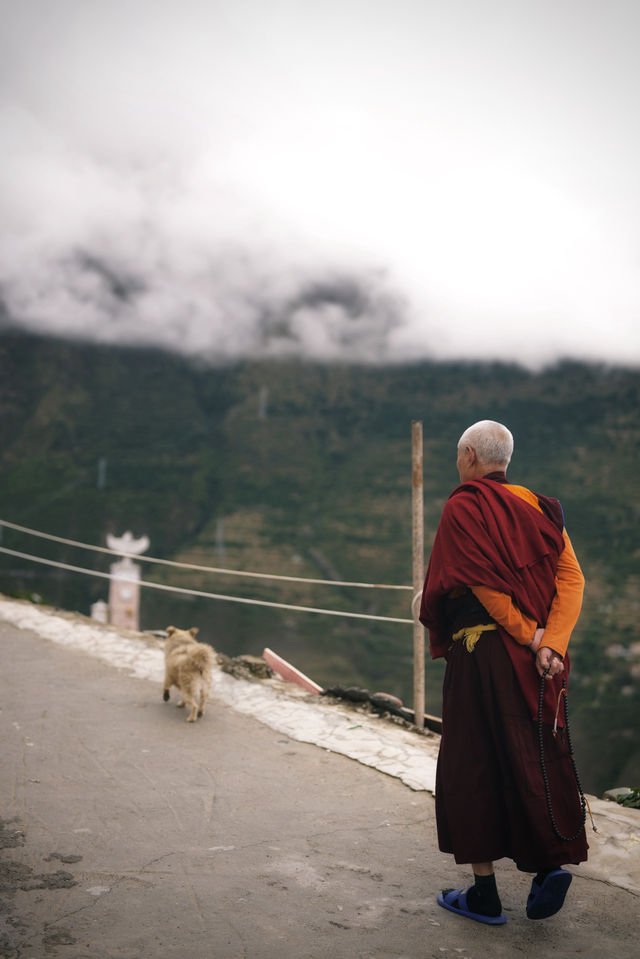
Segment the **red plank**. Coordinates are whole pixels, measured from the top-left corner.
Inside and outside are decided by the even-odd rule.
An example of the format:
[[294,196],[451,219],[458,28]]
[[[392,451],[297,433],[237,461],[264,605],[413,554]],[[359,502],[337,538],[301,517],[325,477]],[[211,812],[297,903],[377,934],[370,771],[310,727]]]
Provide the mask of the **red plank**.
[[322,687],[317,684],[303,673],[268,648],[263,649],[262,656],[269,666],[284,680],[294,683],[311,692],[318,694],[322,693]]

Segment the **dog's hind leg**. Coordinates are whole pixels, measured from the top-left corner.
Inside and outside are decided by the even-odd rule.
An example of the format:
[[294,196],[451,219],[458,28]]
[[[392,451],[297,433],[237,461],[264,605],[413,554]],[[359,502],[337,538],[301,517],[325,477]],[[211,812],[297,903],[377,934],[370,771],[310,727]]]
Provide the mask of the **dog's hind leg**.
[[181,700],[177,705],[188,708],[189,712],[186,718],[188,722],[195,722],[198,714],[197,701],[197,689],[194,690],[192,683],[188,683],[180,688]]
[[165,702],[169,701],[170,695],[170,690],[171,682],[169,677],[165,672],[165,676],[163,688],[163,701]]
[[190,711],[187,717],[187,722],[195,722],[199,715],[197,703],[194,699],[190,698],[186,700],[186,705],[190,706]]

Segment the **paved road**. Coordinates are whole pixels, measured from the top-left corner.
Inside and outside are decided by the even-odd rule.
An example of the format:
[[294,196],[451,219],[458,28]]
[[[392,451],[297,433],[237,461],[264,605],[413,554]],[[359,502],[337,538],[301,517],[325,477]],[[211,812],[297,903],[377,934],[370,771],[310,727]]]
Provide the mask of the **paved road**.
[[637,955],[638,896],[591,878],[576,877],[564,912],[542,923],[532,923],[523,916],[528,880],[509,865],[500,865],[499,882],[509,923],[494,929],[449,915],[434,901],[440,886],[465,883],[466,872],[436,850],[433,798],[381,773],[318,747],[292,741],[250,717],[213,702],[203,721],[185,724],[183,712],[163,703],[157,685],[5,623],[0,623],[0,746],[3,756],[0,802],[0,956],[24,959],[67,957],[71,959],[329,959],[478,959],[520,956],[592,959],[630,959]]

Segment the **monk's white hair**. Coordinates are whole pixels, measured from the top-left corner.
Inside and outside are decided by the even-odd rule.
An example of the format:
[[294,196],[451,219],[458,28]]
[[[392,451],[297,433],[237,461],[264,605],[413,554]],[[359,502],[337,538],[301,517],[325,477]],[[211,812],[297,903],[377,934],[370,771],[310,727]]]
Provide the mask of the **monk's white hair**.
[[512,434],[504,425],[492,420],[482,420],[468,427],[463,433],[458,443],[458,450],[467,445],[474,450],[480,463],[485,464],[493,464],[505,467],[509,464],[513,452],[514,442]]

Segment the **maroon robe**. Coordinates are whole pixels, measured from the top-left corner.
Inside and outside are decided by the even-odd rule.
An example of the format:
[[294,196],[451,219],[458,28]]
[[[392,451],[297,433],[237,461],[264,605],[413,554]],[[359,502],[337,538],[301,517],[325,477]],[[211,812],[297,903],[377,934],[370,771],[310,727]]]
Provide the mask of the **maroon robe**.
[[[544,627],[553,599],[558,558],[564,546],[562,512],[557,500],[538,497],[543,513],[504,487],[504,476],[468,481],[454,490],[446,504],[435,540],[423,591],[420,620],[429,630],[431,656],[447,658],[443,695],[443,729],[436,787],[436,805],[440,849],[453,853],[458,863],[483,862],[508,856],[525,869],[549,868],[586,859],[587,844],[584,829],[574,842],[562,842],[554,834],[548,814],[539,757],[536,722],[540,681],[530,649],[515,642],[502,628],[482,633],[472,653],[450,637],[460,626],[493,622],[487,612],[475,601],[467,588],[477,584],[508,594],[523,612]],[[562,681],[561,675],[544,683],[543,732],[546,765],[556,823],[563,835],[573,835],[580,822],[582,813],[564,729],[554,738],[551,731]],[[463,593],[459,614],[449,598],[452,590]],[[570,665],[565,656],[565,680]]]
[[[419,619],[429,630],[431,658],[446,657],[451,640],[443,617],[443,599],[455,587],[486,586],[509,595],[524,614],[544,627],[555,592],[555,580],[558,558],[564,547],[562,510],[558,501],[547,497],[538,497],[544,513],[505,488],[503,482],[487,478],[466,482],[454,490],[445,506],[434,543],[425,581]],[[539,677],[528,648],[519,644],[503,630],[498,629],[514,667],[532,718],[537,718],[539,687]],[[562,681],[562,677],[556,677],[545,687],[545,712],[554,711]],[[564,678],[568,678],[570,663],[566,656]]]

